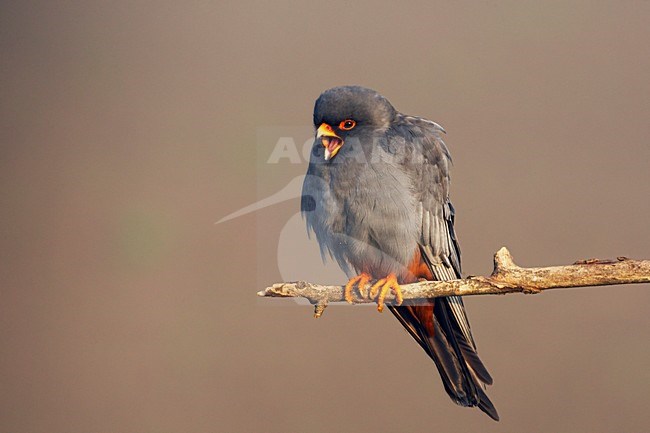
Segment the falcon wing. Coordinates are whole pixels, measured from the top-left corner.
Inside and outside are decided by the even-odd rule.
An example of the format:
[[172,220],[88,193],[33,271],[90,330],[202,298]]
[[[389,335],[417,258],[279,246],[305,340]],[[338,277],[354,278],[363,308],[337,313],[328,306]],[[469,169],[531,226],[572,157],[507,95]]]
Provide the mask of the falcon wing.
[[[448,151],[441,137],[444,130],[435,123],[422,119],[405,116],[401,124],[403,129],[396,132],[404,141],[406,152],[411,157],[405,159],[403,169],[409,173],[413,183],[413,192],[416,196],[420,225],[420,237],[418,242],[421,256],[435,280],[448,280],[461,278],[460,250],[454,229],[454,209],[449,199],[449,168],[451,161]],[[436,363],[448,394],[459,404],[466,406],[478,406],[494,419],[499,419],[496,410],[483,390],[484,384],[492,384],[492,378],[478,356],[463,302],[459,296],[437,298],[433,306],[406,306],[391,309],[401,323]]]

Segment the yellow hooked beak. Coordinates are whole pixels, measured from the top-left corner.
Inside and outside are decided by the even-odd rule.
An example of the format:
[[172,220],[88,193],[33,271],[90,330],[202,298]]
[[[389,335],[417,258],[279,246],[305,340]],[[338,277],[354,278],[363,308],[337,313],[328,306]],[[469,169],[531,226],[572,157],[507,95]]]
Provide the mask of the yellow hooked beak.
[[324,159],[328,160],[334,157],[342,146],[344,142],[339,136],[335,134],[331,126],[327,123],[323,123],[318,127],[316,138],[321,140],[321,144],[325,147]]

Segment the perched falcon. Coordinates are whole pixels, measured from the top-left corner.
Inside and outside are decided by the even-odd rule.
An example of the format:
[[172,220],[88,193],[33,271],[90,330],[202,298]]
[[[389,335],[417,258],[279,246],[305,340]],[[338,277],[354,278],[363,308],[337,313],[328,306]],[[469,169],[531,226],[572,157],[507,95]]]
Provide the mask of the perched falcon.
[[[461,278],[460,252],[454,229],[454,209],[449,200],[450,155],[441,137],[444,131],[436,122],[399,113],[388,100],[373,90],[356,86],[345,86],[330,89],[322,93],[315,103],[313,118],[316,135],[303,188],[301,207],[309,230],[315,233],[323,254],[333,257],[350,278],[345,291],[347,300],[351,303],[355,289],[362,296],[375,299],[381,312],[387,291],[394,291],[398,304],[401,300],[400,284],[415,283],[418,279],[445,280]],[[461,297],[444,297],[424,305],[406,302],[388,308],[435,363],[447,392],[454,402],[463,406],[477,406],[494,420],[498,420],[497,410],[484,392],[485,385],[492,384],[492,378],[478,356]]]

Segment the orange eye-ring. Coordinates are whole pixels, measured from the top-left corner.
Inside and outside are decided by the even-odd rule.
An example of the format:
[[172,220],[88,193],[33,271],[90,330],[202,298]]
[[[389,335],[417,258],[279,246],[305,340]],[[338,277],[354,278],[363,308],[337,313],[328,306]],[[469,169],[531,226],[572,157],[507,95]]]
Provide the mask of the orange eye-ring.
[[354,120],[348,119],[343,121],[339,124],[339,128],[342,130],[349,130],[353,129],[356,125],[356,123]]

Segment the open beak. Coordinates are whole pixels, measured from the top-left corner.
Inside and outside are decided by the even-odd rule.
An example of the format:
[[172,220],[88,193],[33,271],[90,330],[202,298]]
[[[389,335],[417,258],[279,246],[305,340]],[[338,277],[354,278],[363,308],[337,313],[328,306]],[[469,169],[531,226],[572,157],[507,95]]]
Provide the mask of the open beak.
[[331,126],[327,123],[323,123],[318,127],[316,138],[321,140],[321,144],[325,147],[324,159],[328,160],[334,157],[339,150],[343,144],[343,140],[338,136],[334,132]]

